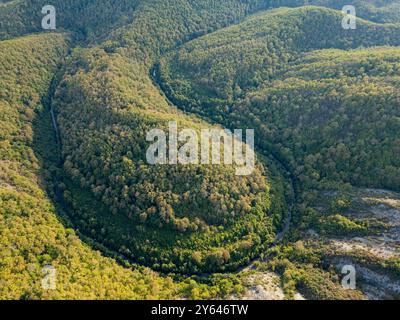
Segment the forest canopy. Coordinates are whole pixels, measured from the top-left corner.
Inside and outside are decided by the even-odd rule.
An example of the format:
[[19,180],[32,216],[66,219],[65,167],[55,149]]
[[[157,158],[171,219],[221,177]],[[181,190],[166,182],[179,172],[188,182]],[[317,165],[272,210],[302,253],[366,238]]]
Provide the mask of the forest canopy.
[[[298,289],[308,297],[321,299],[359,299],[365,297],[361,291],[345,291],[337,282],[338,271],[330,250],[325,250],[329,237],[364,236],[388,227],[383,221],[359,221],[344,214],[352,202],[338,198],[322,214],[314,203],[325,193],[340,195],[355,187],[400,189],[400,95],[400,0],[354,0],[357,11],[357,28],[346,30],[342,26],[344,0],[132,0],[52,0],[57,13],[57,28],[53,31],[41,29],[43,0],[0,0],[0,299],[220,299],[244,293],[243,267],[251,265],[252,276],[264,268],[279,274],[286,297],[291,298]],[[148,164],[146,154],[149,144],[145,134],[155,128],[167,131],[170,122],[199,132],[204,129],[255,129],[256,169],[248,176],[236,176],[237,165],[160,165]],[[351,258],[390,275],[399,273],[399,260],[371,258],[368,254],[352,253]],[[57,289],[47,291],[43,286],[43,273],[49,266],[57,271]],[[307,243],[308,236],[317,233],[316,237]]]

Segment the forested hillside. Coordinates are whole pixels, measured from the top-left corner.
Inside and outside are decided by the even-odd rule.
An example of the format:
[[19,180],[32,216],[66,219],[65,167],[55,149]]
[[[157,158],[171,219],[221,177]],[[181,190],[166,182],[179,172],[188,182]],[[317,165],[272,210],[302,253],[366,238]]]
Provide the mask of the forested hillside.
[[[150,144],[146,142],[146,133],[152,128],[167,128],[168,122],[179,119],[178,126],[184,128],[203,128],[206,124],[185,115],[170,107],[155,90],[145,73],[137,74],[144,68],[137,64],[129,64],[129,60],[118,54],[113,55],[112,59],[102,50],[81,52],[73,60],[57,90],[55,103],[59,112],[58,120],[62,140],[65,172],[80,186],[90,191],[109,208],[110,214],[125,215],[131,219],[128,223],[137,229],[129,235],[133,242],[126,250],[126,243],[119,248],[128,256],[139,256],[141,260],[160,265],[164,262],[163,270],[186,270],[186,265],[199,264],[201,268],[211,270],[227,263],[235,265],[249,254],[248,250],[238,250],[244,240],[257,253],[256,247],[266,240],[268,222],[264,220],[269,204],[269,187],[261,165],[252,175],[243,177],[235,176],[235,166],[189,165],[149,165],[146,161],[146,151]],[[154,94],[143,97],[139,90],[134,95],[130,94],[135,87]],[[114,230],[110,240],[116,241],[118,230]],[[213,259],[214,255],[223,256],[214,263],[206,259]],[[243,223],[239,229],[235,224],[246,219],[248,226]],[[198,255],[197,262],[192,262],[191,253]],[[163,248],[162,253],[156,254],[160,244]],[[134,238],[138,230],[140,240]],[[157,238],[149,242],[155,232]],[[176,252],[186,248],[187,253]],[[169,255],[178,256],[171,261]],[[177,249],[177,241],[182,242]]]
[[[359,220],[341,215],[352,202],[351,197],[337,196],[328,212],[311,209],[320,190],[347,190],[350,185],[398,190],[399,184],[399,100],[399,26],[392,24],[382,25],[359,19],[356,30],[344,30],[341,26],[342,15],[336,11],[315,7],[294,9],[278,9],[253,16],[242,23],[189,42],[161,59],[158,78],[165,92],[176,105],[231,127],[256,128],[259,148],[276,155],[293,173],[299,197],[293,223],[297,226],[292,238],[308,240],[307,232],[314,230],[336,237],[348,237],[352,235],[371,235],[391,227],[378,220]],[[268,263],[281,272],[289,288],[306,286],[312,297],[321,297],[328,293],[338,297],[342,294],[332,288],[323,293],[325,286],[311,276],[309,266],[305,261],[314,261],[314,266],[326,259],[320,250],[330,251],[322,241],[316,243],[313,237],[305,248],[303,243],[282,247],[277,256]],[[379,272],[394,272],[396,280],[398,273],[398,255],[384,260],[356,250],[351,258],[363,264],[374,262]]]
[[[391,228],[386,220],[357,218],[345,214],[351,206],[354,187],[400,189],[400,95],[400,0],[354,1],[358,17],[356,30],[343,30],[341,10],[346,1],[320,0],[134,0],[52,0],[57,13],[57,31],[41,30],[42,7],[49,3],[41,0],[0,1],[0,245],[0,299],[157,299],[180,298],[211,299],[244,295],[247,278],[269,270],[281,275],[282,291],[286,298],[293,298],[298,290],[308,299],[362,299],[369,296],[362,290],[346,291],[340,285],[337,258],[355,259],[359,264],[398,278],[400,264],[397,256],[386,258],[371,256],[362,252],[339,254],[327,245],[332,237],[375,235]],[[149,164],[145,155],[151,143],[145,137],[152,128],[167,130],[172,121],[181,129],[255,129],[256,167],[249,176],[236,175],[237,164],[213,165]],[[42,283],[46,265],[58,271],[56,290],[44,290]],[[252,271],[241,269],[250,264]]]
[[[180,41],[200,36],[243,19],[246,15],[260,10],[281,7],[296,7],[306,5],[313,5],[329,7],[339,10],[344,6],[350,4],[344,0],[227,0],[223,1],[207,0],[198,1],[192,0],[167,1],[153,0],[67,0],[53,0],[51,4],[57,9],[57,22],[58,28],[74,30],[81,39],[94,41],[105,37],[114,29],[120,27],[125,29],[127,25],[135,24],[140,27],[138,35],[145,41],[153,41],[158,46],[163,45],[163,41],[178,40],[169,36],[170,31],[181,35]],[[0,2],[0,40],[41,30],[41,8],[49,3],[44,0],[12,0]],[[400,5],[397,0],[354,0],[351,5],[356,6],[358,16],[378,23],[400,22]],[[145,36],[152,32],[155,32],[151,38]],[[153,29],[158,23],[160,28]],[[166,14],[173,12],[173,16]],[[137,23],[139,19],[143,24]]]
[[[317,188],[332,181],[349,182],[355,185],[396,189],[400,188],[398,155],[399,99],[397,87],[399,71],[398,49],[387,47],[345,51],[362,46],[398,45],[400,41],[398,25],[385,26],[359,20],[357,30],[344,30],[341,26],[341,15],[330,9],[315,8],[281,9],[253,17],[240,25],[225,29],[189,43],[161,63],[161,77],[167,92],[176,103],[192,111],[209,116],[218,121],[239,126],[258,128],[261,147],[268,149],[271,145],[294,170],[304,188]],[[289,16],[291,23],[283,23]]]
[[[1,167],[0,186],[0,237],[2,246],[0,252],[0,298],[21,299],[78,298],[82,299],[99,298],[167,298],[173,295],[172,280],[160,278],[149,270],[134,271],[124,268],[111,259],[105,258],[82,242],[71,228],[64,226],[43,186],[43,178],[54,173],[54,168],[43,166],[46,157],[56,156],[57,149],[48,108],[42,103],[46,96],[53,74],[67,52],[68,36],[61,34],[49,34],[30,36],[14,40],[0,42],[1,70],[1,130],[0,163]],[[51,291],[42,289],[43,269],[49,263],[57,270],[58,290]]]

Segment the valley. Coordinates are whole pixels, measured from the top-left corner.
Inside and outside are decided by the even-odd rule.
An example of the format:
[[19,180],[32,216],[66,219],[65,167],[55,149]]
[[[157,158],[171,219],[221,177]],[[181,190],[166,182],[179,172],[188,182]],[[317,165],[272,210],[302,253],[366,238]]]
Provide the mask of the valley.
[[[356,31],[341,28],[343,1],[211,1],[171,0],[103,1],[53,1],[59,15],[57,32],[40,31],[40,10],[44,1],[0,1],[0,71],[0,138],[0,299],[297,299],[398,299],[400,294],[399,218],[400,214],[400,108],[400,13],[400,1],[355,1],[359,14]],[[145,155],[151,143],[145,135],[155,129],[171,135],[171,122],[179,128],[189,128],[197,135],[206,130],[255,130],[255,165],[250,174],[238,175],[239,164],[184,163],[149,164]],[[352,264],[357,271],[357,289],[347,291],[342,285],[342,267]],[[57,289],[47,290],[41,286],[43,268],[50,265],[57,270]]]

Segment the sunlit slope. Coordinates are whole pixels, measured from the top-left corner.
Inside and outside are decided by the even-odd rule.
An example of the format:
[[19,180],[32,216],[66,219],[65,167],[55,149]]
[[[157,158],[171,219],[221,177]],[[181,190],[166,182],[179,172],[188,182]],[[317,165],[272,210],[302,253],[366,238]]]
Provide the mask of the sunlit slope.
[[[263,168],[260,164],[250,176],[236,176],[235,165],[176,165],[172,164],[150,165],[146,157],[146,152],[151,143],[146,141],[146,135],[153,127],[168,131],[168,123],[176,120],[180,129],[203,129],[209,127],[203,122],[184,114],[170,106],[156,90],[142,67],[116,54],[111,56],[100,50],[76,52],[68,65],[66,74],[56,93],[56,103],[62,139],[65,172],[79,186],[92,192],[109,210],[109,214],[128,217],[128,222],[135,231],[128,237],[140,239],[132,244],[129,239],[121,243],[130,250],[122,250],[134,259],[138,256],[153,264],[172,263],[174,268],[185,270],[190,264],[202,268],[223,268],[225,263],[234,266],[258,251],[257,247],[270,237],[268,212],[269,204],[269,184]],[[206,262],[207,255],[213,254],[213,249],[225,252],[226,257],[215,266]],[[243,250],[238,249],[244,239],[254,242],[254,248]],[[103,240],[121,242],[117,230]],[[194,263],[191,254],[197,250],[204,259]],[[142,237],[153,242],[147,244]],[[142,88],[135,93],[135,88]],[[155,252],[163,247],[160,253]]]
[[[354,50],[358,47],[369,47],[379,45],[399,45],[399,25],[379,25],[358,19],[357,30],[344,30],[341,26],[341,14],[333,10],[314,7],[295,9],[281,9],[252,17],[241,24],[217,32],[187,44],[161,62],[161,79],[164,89],[173,101],[183,107],[230,125],[258,128],[259,145],[279,153],[283,160],[291,166],[305,187],[318,187],[320,183],[341,182],[378,187],[399,188],[398,136],[399,124],[399,68],[397,47]],[[337,49],[314,52],[315,49]]]
[[372,21],[380,23],[400,22],[400,0],[354,0],[350,2],[346,0],[270,0],[267,1],[269,8],[274,7],[281,7],[285,6],[292,7],[296,7],[306,5],[310,5],[323,6],[338,10],[341,10],[345,6],[351,5],[355,7],[357,16]]
[[[145,298],[169,298],[174,291],[172,281],[160,278],[148,270],[133,271],[119,266],[114,260],[102,257],[100,253],[83,244],[72,229],[66,228],[60,221],[53,205],[43,188],[43,179],[55,171],[54,167],[43,167],[44,158],[56,155],[58,151],[56,147],[49,111],[41,102],[46,95],[58,63],[67,52],[67,41],[65,36],[60,34],[43,34],[0,42],[0,168],[0,299],[65,299],[128,298],[134,299]],[[45,275],[42,270],[45,265],[52,265],[56,271],[56,290],[43,290],[42,281]]]
[[357,30],[346,30],[342,28],[342,14],[336,11],[317,7],[306,7],[295,9],[279,9],[258,14],[249,18],[244,22],[192,41],[177,50],[162,61],[163,73],[167,78],[169,72],[172,78],[176,78],[182,88],[182,92],[187,92],[196,100],[202,104],[202,109],[214,103],[230,103],[244,91],[259,85],[266,80],[272,80],[285,71],[293,60],[300,54],[312,50],[329,48],[346,49],[390,44],[396,45],[400,44],[399,26],[374,24],[363,20],[358,20]]
[[[177,120],[179,128],[212,128],[207,122],[173,108],[154,82],[159,82],[173,101],[183,109],[204,115],[229,128],[255,128],[258,147],[279,157],[306,190],[335,186],[344,182],[372,186],[399,188],[399,96],[399,50],[395,47],[374,47],[399,44],[399,26],[381,25],[359,20],[356,31],[341,29],[341,12],[319,8],[281,9],[255,15],[243,23],[208,35],[215,30],[240,22],[249,14],[277,6],[301,6],[307,1],[199,0],[96,1],[56,0],[57,28],[71,31],[76,42],[91,49],[75,49],[69,57],[62,35],[46,34],[0,42],[0,123],[0,243],[7,244],[0,249],[0,298],[168,298],[179,296],[198,298],[222,297],[233,289],[239,291],[241,286],[224,274],[216,288],[212,286],[213,276],[207,278],[207,284],[199,285],[189,279],[179,285],[143,267],[132,270],[104,257],[92,248],[100,248],[127,266],[134,262],[165,272],[188,274],[236,270],[267,251],[291,203],[285,203],[283,188],[276,188],[270,174],[271,167],[257,162],[256,170],[248,177],[235,176],[235,165],[150,166],[146,160],[146,132],[153,128],[167,129],[168,122]],[[313,289],[310,296],[320,298],[359,298],[357,293],[341,292],[333,282],[333,274],[322,258],[318,263],[296,248],[291,255],[275,246],[276,263],[290,291],[296,284]],[[41,8],[47,1],[0,1],[0,39],[41,31]],[[398,22],[398,1],[354,1],[359,16],[374,22]],[[55,140],[48,105],[54,94],[49,88],[58,61],[62,64],[53,101],[61,135],[60,150]],[[57,291],[42,290],[42,269],[48,263],[57,270]],[[306,3],[341,8],[345,1],[315,0]],[[164,54],[160,70],[153,67]],[[70,221],[60,223],[61,216]],[[83,244],[83,238],[94,247]]]
[[[76,39],[102,43],[98,49],[77,51],[68,61],[66,75],[57,90],[56,104],[60,128],[66,183],[56,187],[57,192],[64,191],[66,201],[74,205],[73,197],[88,191],[92,194],[83,200],[91,205],[93,195],[110,215],[129,218],[122,227],[129,226],[128,236],[122,236],[118,225],[104,236],[102,223],[92,219],[84,226],[91,225],[87,234],[92,237],[102,235],[100,241],[131,259],[167,271],[206,271],[232,269],[247,262],[260,251],[262,246],[273,238],[269,192],[270,184],[263,167],[259,164],[250,177],[235,176],[235,166],[150,166],[146,164],[146,131],[152,128],[166,128],[169,121],[178,121],[179,127],[201,129],[209,126],[195,118],[186,116],[169,106],[150,77],[152,63],[160,53],[184,41],[239,20],[262,5],[260,1],[242,1],[232,0],[222,3],[211,1],[159,1],[119,2],[117,7],[89,0],[84,2],[66,1],[53,3],[57,11],[57,27],[73,31]],[[4,17],[4,37],[40,30],[42,1],[20,1],[4,6],[0,12]],[[83,220],[91,214],[79,211]],[[92,204],[87,212],[93,213],[96,205]],[[76,224],[78,228],[84,223],[77,219]],[[274,212],[280,220],[282,212]]]
[[56,26],[58,30],[62,29],[76,32],[78,37],[82,38],[87,37],[95,37],[107,33],[110,29],[124,24],[130,21],[130,17],[140,0],[120,0],[116,1],[102,0],[55,0],[50,3],[44,0],[18,0],[0,5],[0,39],[9,38],[29,33],[43,31],[41,25],[44,14],[42,14],[42,8],[47,5],[53,5],[56,11]]
[[[116,1],[102,0],[55,0],[50,3],[55,7],[57,16],[57,28],[76,32],[77,37],[89,41],[95,41],[107,38],[109,33],[117,29],[126,30],[132,23],[139,27],[135,32],[140,35],[142,42],[147,48],[151,42],[158,46],[162,46],[165,41],[177,40],[171,35],[178,34],[183,38],[198,36],[216,28],[228,25],[241,18],[245,15],[266,5],[263,0],[250,1],[232,0],[219,1],[209,0],[196,1],[192,0],[120,0]],[[44,0],[18,0],[0,5],[0,39],[41,31],[41,21],[45,15],[41,13],[43,6],[51,4]]]
[[[133,261],[137,261],[164,271],[197,272],[233,269],[244,264],[259,253],[273,238],[272,218],[282,219],[283,212],[270,209],[270,180],[264,167],[260,163],[250,176],[236,176],[236,166],[228,165],[165,165],[153,166],[148,164],[145,153],[151,143],[146,142],[146,134],[151,128],[168,129],[169,121],[177,121],[179,129],[200,129],[212,127],[195,117],[186,115],[169,104],[151,78],[153,63],[165,51],[189,39],[237,20],[259,7],[261,2],[245,2],[233,0],[222,3],[211,1],[166,1],[154,0],[140,3],[132,16],[133,21],[102,37],[105,41],[96,48],[75,51],[67,63],[66,74],[57,89],[55,102],[62,141],[62,149],[66,179],[73,183],[71,190],[78,188],[89,192],[101,203],[104,220],[88,218],[90,214],[81,213],[77,223],[107,246],[111,247]],[[69,195],[67,186],[66,199],[76,206],[79,201],[76,191]],[[116,217],[113,224],[106,223],[110,217]]]
[[[135,20],[144,20],[139,16],[150,16],[156,19],[140,26],[143,30],[147,29],[151,33],[151,26],[156,20],[166,30],[173,26],[177,27],[169,30],[182,33],[189,38],[196,37],[216,29],[216,26],[220,27],[228,25],[243,18],[247,14],[256,10],[283,7],[297,7],[307,5],[315,5],[328,7],[341,10],[343,6],[349,5],[347,0],[258,0],[254,1],[226,0],[222,1],[208,0],[164,0],[120,0],[116,1],[102,0],[54,0],[50,3],[57,9],[57,27],[77,32],[83,36],[93,40],[104,37],[113,29],[131,24]],[[43,17],[41,10],[43,6],[51,4],[43,0],[15,0],[0,2],[0,40],[41,30],[41,21]],[[400,0],[355,0],[350,3],[356,7],[358,16],[379,23],[400,22]],[[187,16],[192,18],[190,24],[181,25],[174,22],[182,19],[187,20]],[[166,15],[172,9],[173,15]],[[209,17],[204,21],[204,13]],[[164,20],[159,20],[159,16],[164,16]],[[210,23],[212,18],[215,23]],[[168,32],[164,35],[168,37]]]

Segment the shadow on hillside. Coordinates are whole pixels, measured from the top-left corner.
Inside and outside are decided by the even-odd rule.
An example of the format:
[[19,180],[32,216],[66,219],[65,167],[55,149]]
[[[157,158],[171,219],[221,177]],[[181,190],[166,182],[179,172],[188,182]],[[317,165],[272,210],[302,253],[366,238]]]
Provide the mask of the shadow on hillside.
[[[48,97],[52,97],[54,92],[54,84],[42,102],[44,108],[36,117],[32,124],[33,130],[33,141],[32,148],[41,165],[39,171],[40,183],[55,207],[58,219],[67,228],[74,229],[79,238],[93,249],[99,251],[104,255],[114,259],[124,267],[131,267],[137,265],[147,266],[157,271],[168,273],[167,271],[154,265],[154,258],[148,253],[156,246],[159,250],[161,256],[164,250],[170,250],[185,238],[190,238],[190,235],[181,235],[173,233],[166,229],[155,229],[141,230],[142,226],[126,216],[121,214],[111,214],[107,208],[100,200],[96,199],[90,191],[83,188],[64,175],[63,162],[60,145],[52,121],[50,102]],[[150,242],[142,252],[133,249],[146,242]]]
[[[47,194],[54,206],[59,220],[66,228],[74,229],[79,238],[93,249],[101,251],[103,255],[113,258],[123,266],[128,267],[132,265],[123,255],[118,253],[96,241],[84,225],[85,221],[82,221],[82,213],[78,213],[65,199],[65,194],[71,194],[71,188],[75,188],[74,193],[84,196],[84,200],[92,209],[93,214],[89,217],[93,219],[96,215],[98,210],[105,210],[103,205],[99,204],[88,191],[83,190],[79,187],[75,186],[72,182],[67,180],[63,173],[63,161],[61,153],[61,149],[56,132],[53,126],[51,113],[50,102],[54,92],[54,82],[48,92],[48,96],[42,99],[43,110],[37,114],[32,124],[33,132],[33,139],[32,148],[41,165],[40,165],[38,177],[42,188]],[[107,211],[106,215],[112,216]],[[76,206],[81,205],[77,202]]]

